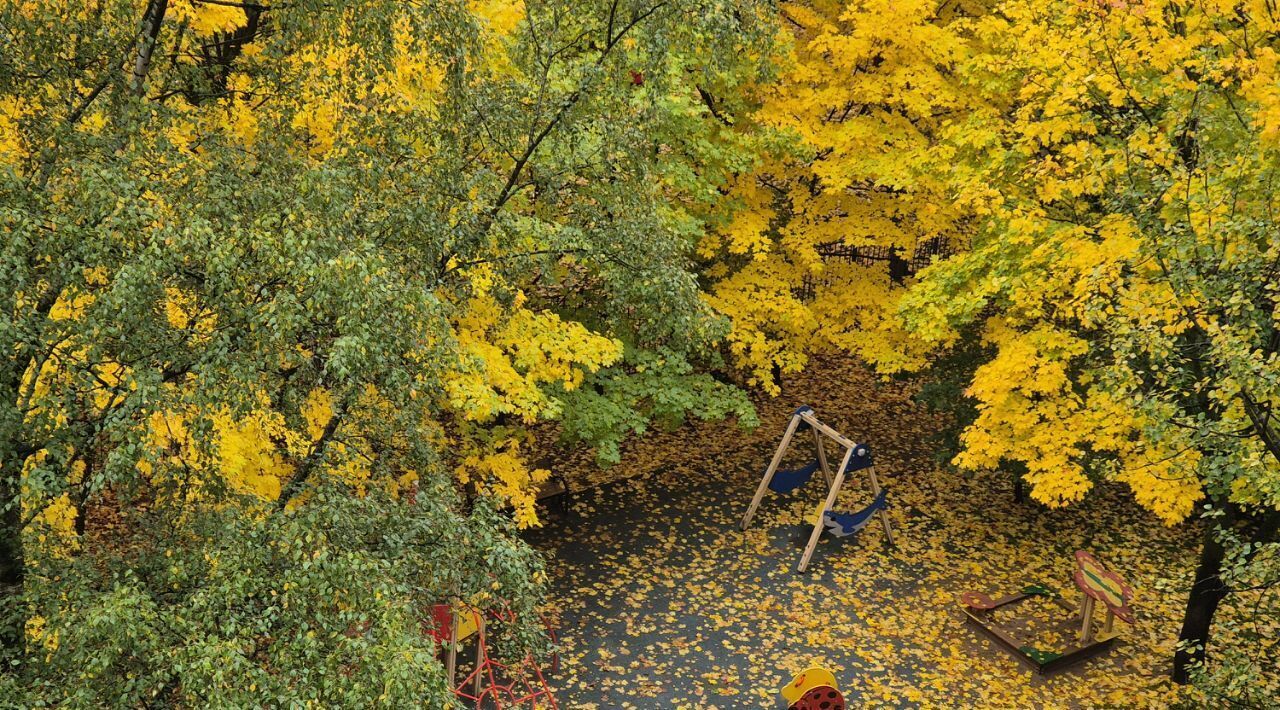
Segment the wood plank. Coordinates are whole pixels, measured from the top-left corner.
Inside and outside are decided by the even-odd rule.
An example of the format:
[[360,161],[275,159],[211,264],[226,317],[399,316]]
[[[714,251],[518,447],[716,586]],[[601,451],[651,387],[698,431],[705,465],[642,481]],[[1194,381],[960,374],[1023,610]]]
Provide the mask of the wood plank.
[[[1116,637],[1099,638],[1089,643],[1069,647],[1057,657],[1041,664],[1020,649],[1024,644],[987,616],[992,610],[977,610],[962,606],[967,622],[976,627],[1012,654],[1015,658],[1038,674],[1047,674],[1056,672],[1100,654],[1114,646]],[[1011,595],[999,601],[1006,604],[1040,595]],[[1013,597],[1023,597],[1012,601],[1005,601]],[[1068,607],[1074,617],[1077,611]]]
[[793,414],[783,437],[767,469],[758,486],[748,509],[741,522],[741,529],[745,531],[761,502],[768,486],[780,463],[801,420],[802,414]]
[[[886,509],[881,509],[878,513],[885,535],[890,546],[896,546]],[[870,481],[872,489],[873,498],[877,497],[881,494],[881,490],[874,464],[868,468]]]
[[1042,666],[1019,649],[1022,645],[1012,636],[1003,630],[965,609],[966,618],[973,625],[995,641],[1009,652],[1018,660],[1032,670],[1038,673],[1042,671]]
[[843,435],[837,430],[824,423],[810,410],[797,414],[805,422],[815,429],[821,432],[838,443],[847,448],[852,448],[858,445]]
[[538,501],[566,493],[568,489],[563,480],[557,476],[550,478],[542,483],[534,498]]
[[808,564],[825,527],[825,511],[830,510],[835,503],[845,478],[845,472],[855,449],[851,447],[846,450],[845,455],[836,473],[835,480],[828,493],[821,513],[815,523],[814,529],[807,544],[797,569],[798,572],[804,572]]
[[830,487],[833,482],[833,476],[827,460],[823,438],[823,434],[816,429],[811,427],[813,431],[815,439],[820,467],[823,473],[826,484]]

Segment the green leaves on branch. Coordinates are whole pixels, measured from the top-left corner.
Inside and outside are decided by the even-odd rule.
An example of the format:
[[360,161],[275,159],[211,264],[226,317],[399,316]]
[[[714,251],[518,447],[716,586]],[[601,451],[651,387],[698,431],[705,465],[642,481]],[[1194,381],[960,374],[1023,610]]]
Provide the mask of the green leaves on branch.
[[743,391],[734,385],[717,380],[711,375],[699,372],[677,352],[665,349],[651,352],[628,349],[622,365],[604,369],[590,376],[580,388],[560,395],[564,402],[561,418],[564,439],[571,443],[581,442],[595,448],[597,461],[603,466],[620,462],[620,445],[630,436],[644,434],[653,424],[665,429],[677,427],[689,419],[718,420],[733,417],[740,427],[753,428],[759,424],[754,407]]

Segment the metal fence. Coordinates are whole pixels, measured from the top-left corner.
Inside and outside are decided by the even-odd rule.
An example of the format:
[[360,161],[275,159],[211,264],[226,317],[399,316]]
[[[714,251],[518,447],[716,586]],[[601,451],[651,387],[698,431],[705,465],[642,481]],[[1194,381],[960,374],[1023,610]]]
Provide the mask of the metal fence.
[[[878,262],[887,262],[891,278],[900,281],[915,274],[919,270],[930,264],[935,259],[949,256],[957,252],[955,245],[945,237],[934,237],[919,242],[910,254],[909,258],[902,255],[902,250],[886,246],[853,246],[838,242],[823,243],[816,248],[823,261],[847,262],[870,266]],[[792,291],[799,300],[811,300],[815,295],[816,288],[824,283],[822,275],[808,274],[800,286]]]

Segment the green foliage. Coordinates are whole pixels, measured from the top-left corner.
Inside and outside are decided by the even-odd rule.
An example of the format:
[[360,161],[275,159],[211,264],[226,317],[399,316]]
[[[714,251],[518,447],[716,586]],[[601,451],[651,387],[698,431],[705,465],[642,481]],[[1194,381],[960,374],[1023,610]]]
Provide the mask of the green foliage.
[[438,485],[410,501],[377,494],[357,498],[340,489],[320,490],[304,505],[285,515],[248,516],[229,508],[202,511],[178,535],[160,513],[139,511],[126,521],[151,533],[121,549],[100,548],[93,555],[42,561],[39,575],[60,585],[37,585],[30,601],[36,621],[28,623],[31,657],[23,663],[9,700],[19,705],[77,707],[168,705],[222,707],[322,705],[327,707],[416,706],[444,707],[452,702],[434,639],[424,633],[423,620],[431,605],[453,593],[478,600],[496,594],[513,600],[513,610],[528,622],[507,640],[507,652],[544,645],[536,622],[542,564],[533,551],[511,536],[509,524],[483,504],[465,519],[455,515],[452,490]]
[[931,359],[927,373],[911,378],[919,382],[919,389],[914,398],[932,411],[943,415],[944,424],[933,433],[932,444],[939,464],[946,465],[964,448],[961,439],[962,432],[975,421],[978,415],[977,401],[965,393],[977,368],[991,356],[991,349],[983,344],[976,333],[970,333],[959,338],[954,347]]
[[[1236,530],[1231,526],[1219,524],[1216,532],[1227,552],[1220,579],[1225,596],[1215,617],[1214,633],[1229,636],[1235,641],[1230,644],[1214,644],[1208,662],[1198,661],[1192,664],[1191,677],[1200,695],[1196,697],[1197,707],[1222,706],[1253,708],[1275,707],[1280,699],[1280,647],[1276,643],[1275,630],[1280,623],[1280,608],[1272,600],[1280,585],[1280,543],[1258,541],[1263,535]],[[1222,520],[1222,511],[1211,510],[1209,517]],[[1193,651],[1198,644],[1187,644]]]
[[689,417],[705,420],[717,420],[732,416],[742,428],[753,428],[759,424],[754,408],[744,392],[733,385],[721,382],[708,374],[700,373],[679,353],[671,350],[645,351],[628,349],[623,365],[603,369],[589,377],[581,388],[561,394],[564,404],[561,421],[564,440],[570,443],[583,442],[595,448],[597,461],[603,466],[618,463],[620,459],[619,445],[630,435],[641,435],[653,424],[669,429],[679,426]]
[[[620,427],[686,415],[751,417],[744,395],[692,372],[718,337],[720,322],[702,300],[689,256],[724,177],[751,158],[745,144],[709,141],[721,129],[687,86],[690,78],[727,95],[766,72],[767,60],[744,49],[770,43],[774,25],[765,5],[735,0],[518,2],[217,3],[198,0],[0,3],[0,310],[0,580],[6,615],[4,692],[20,705],[206,705],[444,706],[435,649],[418,626],[428,605],[457,595],[484,607],[508,604],[528,623],[541,596],[537,563],[496,509],[514,500],[531,481],[512,443],[543,411],[531,405],[502,425],[466,411],[444,393],[464,374],[476,400],[520,400],[529,381],[553,391],[596,364],[600,342],[636,342],[638,363],[672,362],[636,380],[599,374]],[[454,493],[456,472],[478,482],[498,470],[512,490],[464,504]],[[504,653],[539,647],[532,628],[499,638]],[[558,322],[573,340],[544,337],[535,328]]]

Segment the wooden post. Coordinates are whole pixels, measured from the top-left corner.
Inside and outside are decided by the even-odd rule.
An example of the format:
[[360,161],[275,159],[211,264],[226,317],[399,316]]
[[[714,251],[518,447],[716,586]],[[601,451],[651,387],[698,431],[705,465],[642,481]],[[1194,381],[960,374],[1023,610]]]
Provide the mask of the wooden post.
[[830,489],[823,507],[820,511],[810,538],[797,568],[797,572],[804,572],[807,566],[825,527],[824,520],[826,511],[830,510],[835,503],[844,480],[846,470],[854,451],[855,446],[848,446],[845,454],[837,471],[834,482]]
[[846,447],[853,447],[855,443],[842,435],[839,431],[820,421],[811,409],[795,415],[800,417],[804,422],[826,435],[834,441]]
[[1109,608],[1104,623],[1103,632],[1110,636],[1113,632],[1114,621],[1116,617],[1114,613]]
[[784,435],[765,473],[758,486],[750,505],[741,522],[741,529],[745,531],[761,502],[767,488],[789,445],[790,441],[800,422],[800,415],[796,414],[792,416]]
[[813,428],[817,450],[819,464],[824,476],[827,486],[830,487],[833,482],[833,476],[830,470],[826,456],[823,435],[815,428]]
[[[896,546],[891,527],[886,510],[880,510],[878,514],[888,542],[892,546]],[[872,490],[873,498],[880,495],[881,489],[875,469],[874,465],[868,468]]]
[[473,685],[473,695],[479,697],[482,684],[482,669],[484,662],[484,653],[487,640],[486,637],[487,634],[483,612],[472,612],[476,621],[477,633],[477,637],[475,659],[475,671]]
[[1092,617],[1094,609],[1094,601],[1092,597],[1084,594],[1084,601],[1082,602],[1081,613],[1082,620],[1079,641],[1081,645],[1088,644],[1091,633],[1091,629]]
[[451,620],[449,634],[449,647],[446,659],[446,672],[449,682],[449,686],[452,691],[456,686],[456,673],[458,642],[458,634],[459,624],[456,610],[451,605],[450,610]]

